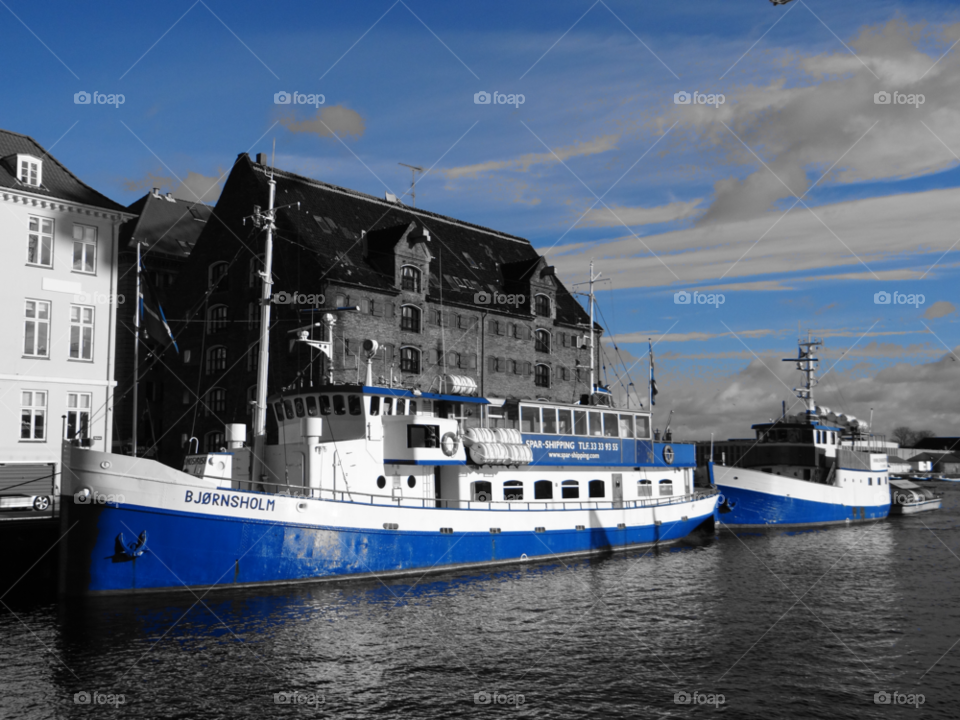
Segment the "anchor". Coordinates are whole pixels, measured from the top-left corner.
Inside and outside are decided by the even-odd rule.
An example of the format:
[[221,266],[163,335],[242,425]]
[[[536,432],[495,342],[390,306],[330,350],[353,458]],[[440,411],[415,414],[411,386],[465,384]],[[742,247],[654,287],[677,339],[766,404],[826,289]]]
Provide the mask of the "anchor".
[[732,501],[728,498],[721,496],[723,501],[719,504],[718,509],[719,513],[724,514],[728,513],[734,510],[737,505],[737,501]]
[[121,551],[129,557],[133,558],[140,557],[146,549],[147,536],[147,532],[143,531],[135,541],[126,542],[122,532],[117,536],[117,543]]

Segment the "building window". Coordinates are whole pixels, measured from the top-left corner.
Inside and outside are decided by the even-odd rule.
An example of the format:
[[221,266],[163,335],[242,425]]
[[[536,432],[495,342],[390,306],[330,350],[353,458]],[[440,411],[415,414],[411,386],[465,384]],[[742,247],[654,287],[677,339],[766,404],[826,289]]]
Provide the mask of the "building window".
[[96,227],[74,224],[73,229],[73,271],[94,274],[95,269],[97,238],[97,231]]
[[226,404],[226,391],[222,388],[213,388],[207,392],[204,404],[205,406],[205,415],[224,413]]
[[401,364],[401,371],[407,373],[420,374],[420,352],[416,348],[408,347],[403,347],[400,352]]
[[211,348],[207,351],[206,366],[206,374],[211,374],[215,372],[226,371],[227,355],[226,347],[220,346]]
[[45,437],[46,391],[22,391],[21,396],[21,440],[44,441]]
[[70,305],[70,338],[69,355],[70,359],[87,360],[93,360],[94,308],[84,306]]
[[228,289],[228,263],[224,262],[217,262],[210,265],[208,271],[208,287],[217,289],[219,291],[223,291]]
[[535,348],[537,352],[549,353],[551,346],[551,339],[549,331],[542,329],[538,329],[535,333]]
[[550,370],[549,366],[543,365],[535,365],[535,385],[538,387],[550,388]]
[[28,227],[28,264],[48,267],[52,267],[52,250],[54,231],[54,222],[50,219],[30,216]]
[[31,300],[26,300],[25,308],[24,355],[38,357],[49,357],[50,310],[50,305],[49,301]]
[[204,447],[205,452],[217,452],[224,448],[224,433],[221,431],[213,431],[205,434]]
[[420,309],[414,306],[408,305],[401,306],[401,330],[420,333],[420,320],[421,316]]
[[207,315],[207,333],[212,334],[224,329],[227,324],[227,318],[228,308],[224,305],[217,305],[209,309]]
[[550,298],[545,295],[539,294],[534,297],[535,303],[535,315],[543,317],[551,317],[551,305]]
[[41,161],[31,156],[18,155],[19,165],[18,179],[24,184],[35,187],[40,187],[42,182],[42,165]]
[[401,269],[401,290],[419,293],[421,292],[421,271],[414,266],[404,265]]
[[92,395],[88,393],[71,393],[67,393],[67,416],[65,432],[65,439],[69,440],[76,439],[89,439],[90,412],[92,401]]

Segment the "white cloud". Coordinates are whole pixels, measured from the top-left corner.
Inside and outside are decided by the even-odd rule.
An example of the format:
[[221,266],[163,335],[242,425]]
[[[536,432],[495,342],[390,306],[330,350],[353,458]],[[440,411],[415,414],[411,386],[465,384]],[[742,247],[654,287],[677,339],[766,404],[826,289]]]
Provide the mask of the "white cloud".
[[587,212],[581,224],[585,226],[607,227],[616,226],[636,226],[673,221],[689,217],[696,212],[703,199],[697,199],[687,202],[680,201],[654,207],[626,207],[614,205],[594,208]]
[[452,180],[460,178],[473,178],[503,170],[526,172],[533,166],[542,165],[550,165],[576,157],[589,156],[614,150],[620,137],[616,134],[599,136],[591,140],[555,149],[551,152],[525,154],[511,160],[491,161],[441,170],[441,174]]

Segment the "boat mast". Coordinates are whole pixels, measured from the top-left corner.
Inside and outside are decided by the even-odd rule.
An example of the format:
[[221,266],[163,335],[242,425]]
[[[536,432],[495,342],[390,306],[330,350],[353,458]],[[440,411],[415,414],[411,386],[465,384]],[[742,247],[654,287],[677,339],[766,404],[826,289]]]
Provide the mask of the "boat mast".
[[594,338],[594,292],[593,288],[595,280],[600,276],[594,277],[594,264],[591,258],[590,265],[589,294],[589,311],[590,319],[589,332],[590,362],[589,385],[590,396],[595,392],[595,361]]
[[818,358],[814,357],[814,349],[822,345],[822,339],[813,339],[809,332],[807,341],[798,340],[798,358],[782,359],[786,362],[796,362],[797,368],[804,376],[804,382],[803,387],[793,389],[798,398],[804,401],[806,421],[810,423],[814,422],[817,416],[817,412],[813,389],[817,383],[815,375]]
[[258,373],[257,384],[256,404],[254,412],[254,448],[251,480],[255,483],[261,481],[266,435],[267,389],[269,354],[269,330],[271,314],[273,233],[275,229],[275,207],[276,184],[272,168],[268,179],[269,193],[267,210],[262,214],[259,206],[255,206],[253,220],[255,226],[266,229],[264,252],[264,265],[261,273],[262,283]]
[[136,304],[134,322],[135,332],[134,355],[132,412],[132,454],[135,458],[138,453],[138,385],[139,363],[140,325],[140,316],[143,302],[141,292],[141,242],[136,239],[137,255],[136,288]]

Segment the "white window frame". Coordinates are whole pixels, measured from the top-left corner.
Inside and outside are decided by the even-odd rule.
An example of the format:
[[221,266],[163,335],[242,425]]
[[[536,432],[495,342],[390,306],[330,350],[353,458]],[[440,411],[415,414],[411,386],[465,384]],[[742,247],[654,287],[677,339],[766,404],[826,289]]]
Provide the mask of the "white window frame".
[[[90,306],[70,304],[70,335],[68,349],[69,360],[85,362],[94,362],[95,316],[95,308]],[[78,355],[74,356],[74,333],[76,329],[79,335],[79,341],[77,345]],[[89,343],[85,342],[84,333],[89,328]],[[85,311],[89,311],[89,323],[84,319]],[[78,320],[73,319],[74,310],[78,310]],[[83,353],[86,348],[87,354]]]
[[[42,169],[43,163],[41,159],[28,154],[18,154],[16,157],[16,178],[23,184],[30,187],[42,187]],[[36,175],[36,182],[30,182],[31,169],[32,165]],[[28,165],[26,176],[24,176],[23,167],[24,162]]]
[[[550,366],[543,363],[536,363],[534,366],[534,378],[535,386],[546,388],[550,388],[552,384],[552,374]],[[546,379],[546,385],[537,382],[538,376],[538,368],[544,368],[545,372],[543,373]]]
[[[406,332],[423,333],[423,311],[419,306],[407,303],[402,305],[400,309],[401,329],[402,331]],[[404,319],[403,314],[405,308],[412,308],[416,313],[416,329],[404,328]]]
[[[47,428],[47,402],[48,392],[43,390],[22,389],[21,394],[21,442],[46,442]],[[23,437],[23,422],[25,413],[29,413],[30,437]],[[37,417],[42,418],[42,429],[39,438],[36,434],[36,421]],[[26,394],[30,395],[29,402],[26,401]],[[42,396],[42,402],[37,401],[38,396]]]
[[[52,303],[49,301],[27,298],[24,307],[24,335],[22,345],[24,357],[50,358],[50,348]],[[45,353],[35,352],[39,345],[38,339],[40,335],[38,330],[41,325],[45,326],[44,330],[45,338]],[[28,352],[27,344],[27,329],[30,325],[34,325],[34,343],[32,352]],[[46,320],[39,317],[41,306],[46,308]],[[29,303],[34,303],[34,315],[31,319],[29,313]]]
[[414,346],[401,346],[400,351],[400,369],[402,373],[408,373],[413,374],[414,371],[406,370],[403,367],[403,350],[411,350],[416,353],[417,361],[417,369],[416,374],[421,374],[423,369],[423,362],[422,351],[418,348]]
[[91,412],[92,406],[92,393],[74,392],[67,392],[67,420],[64,427],[64,439],[75,439],[70,437],[69,430],[71,425],[75,428],[84,430],[86,431],[78,436],[81,439],[88,439],[90,435]]
[[[86,225],[78,223],[73,223],[73,251],[72,272],[92,275],[96,275],[97,264],[98,227],[91,225]],[[93,234],[93,241],[89,242],[85,235],[85,230],[92,230]],[[78,247],[80,251],[81,265],[79,269],[76,266]],[[81,237],[77,237],[77,229],[81,230]],[[90,270],[84,269],[89,265],[92,269]]]
[[[406,264],[401,266],[400,281],[401,289],[408,292],[420,293],[422,290],[422,269],[416,265]],[[413,271],[412,277],[413,277],[415,288],[412,290],[408,290],[403,287],[404,276],[404,272],[407,268]]]
[[[55,220],[51,218],[47,218],[40,216],[28,215],[28,246],[27,265],[37,267],[53,268],[53,255],[55,232]],[[30,261],[30,249],[31,241],[36,236],[38,261],[34,262]],[[42,262],[44,245],[45,239],[49,260],[47,263]],[[50,222],[50,229],[49,233],[43,232],[43,222]],[[37,229],[33,230],[30,226],[35,220],[37,224]]]

